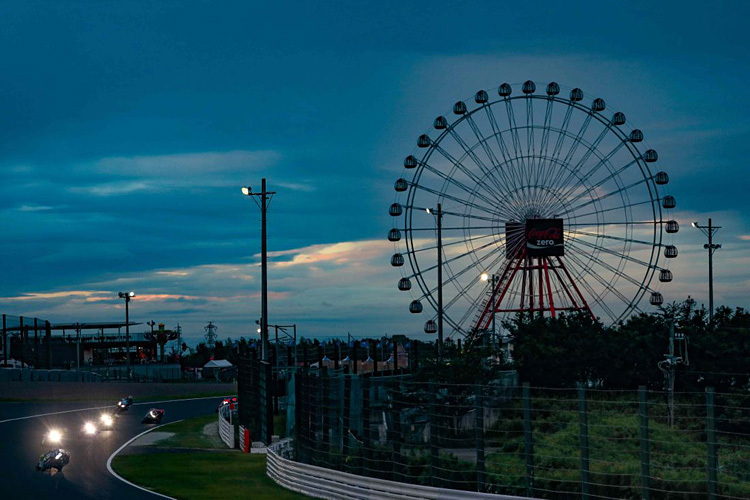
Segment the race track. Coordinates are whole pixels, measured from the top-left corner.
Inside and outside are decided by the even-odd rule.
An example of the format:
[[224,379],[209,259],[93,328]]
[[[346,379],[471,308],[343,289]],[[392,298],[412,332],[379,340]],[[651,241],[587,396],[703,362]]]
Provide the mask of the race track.
[[[132,487],[114,477],[107,469],[107,461],[111,454],[130,439],[156,425],[140,423],[143,416],[150,407],[164,408],[167,412],[161,424],[213,413],[220,397],[209,397],[199,399],[163,402],[135,401],[129,410],[116,419],[113,429],[102,431],[94,436],[79,435],[79,430],[86,420],[98,421],[100,414],[105,411],[113,412],[115,407],[94,403],[0,403],[0,498],[5,499],[145,499],[155,499],[159,496]],[[42,443],[47,430],[53,428],[65,429],[61,447],[69,451],[71,455],[70,464],[59,474],[42,473],[34,469],[40,455],[56,446]],[[121,395],[114,393],[107,403],[116,402]]]

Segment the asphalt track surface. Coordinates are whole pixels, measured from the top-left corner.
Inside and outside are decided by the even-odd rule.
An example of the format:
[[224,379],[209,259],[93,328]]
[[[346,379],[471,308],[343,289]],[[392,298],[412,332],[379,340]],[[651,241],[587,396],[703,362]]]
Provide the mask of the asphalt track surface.
[[[0,499],[157,499],[161,497],[128,485],[115,477],[107,470],[107,461],[111,454],[128,441],[156,424],[142,424],[141,420],[151,406],[167,410],[161,424],[214,413],[220,397],[164,402],[135,401],[129,410],[117,417],[112,430],[101,431],[95,436],[79,435],[79,430],[87,419],[97,423],[102,412],[114,413],[114,405],[106,403],[0,403]],[[71,453],[70,463],[59,473],[40,472],[35,469],[40,454],[59,446]],[[51,428],[63,429],[63,442],[57,446],[43,442],[45,434]],[[122,395],[114,395],[110,402],[116,402]]]

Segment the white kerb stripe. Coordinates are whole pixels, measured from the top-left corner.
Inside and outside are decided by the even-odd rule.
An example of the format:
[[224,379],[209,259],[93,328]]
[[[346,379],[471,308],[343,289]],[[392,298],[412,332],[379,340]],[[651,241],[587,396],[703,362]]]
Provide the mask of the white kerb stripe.
[[177,500],[177,499],[150,490],[137,485],[121,477],[112,469],[111,464],[112,461],[116,455],[136,439],[150,432],[163,426],[182,421],[183,420],[176,420],[178,421],[171,422],[154,427],[143,432],[130,439],[119,448],[108,458],[106,466],[109,472],[116,478],[125,483],[138,489],[166,499]]

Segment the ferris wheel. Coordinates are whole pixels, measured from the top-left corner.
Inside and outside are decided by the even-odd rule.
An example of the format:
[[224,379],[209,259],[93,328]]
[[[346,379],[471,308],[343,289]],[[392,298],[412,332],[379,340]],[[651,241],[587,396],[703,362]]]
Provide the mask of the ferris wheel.
[[425,333],[435,333],[441,308],[447,337],[489,327],[497,318],[527,313],[553,316],[580,311],[611,324],[621,321],[645,303],[661,306],[663,298],[657,287],[673,278],[667,263],[677,255],[677,248],[667,240],[680,229],[668,212],[677,205],[674,196],[661,194],[669,179],[668,174],[657,167],[658,153],[644,146],[642,130],[627,127],[624,112],[607,113],[604,99],[584,100],[584,92],[577,87],[563,92],[555,81],[540,93],[532,80],[514,88],[505,82],[490,93],[480,89],[471,102],[457,101],[449,114],[435,118],[432,129],[418,137],[415,151],[404,159],[404,174],[395,182],[396,200],[388,209],[394,223],[387,237],[396,247],[390,264],[403,270],[397,289],[411,293],[410,313],[426,313]]

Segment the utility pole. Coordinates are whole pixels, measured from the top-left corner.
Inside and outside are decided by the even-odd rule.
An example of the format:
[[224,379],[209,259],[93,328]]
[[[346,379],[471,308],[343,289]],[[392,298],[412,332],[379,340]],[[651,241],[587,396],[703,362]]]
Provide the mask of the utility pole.
[[262,284],[261,297],[262,306],[261,317],[261,359],[267,362],[269,348],[268,315],[267,292],[267,210],[272,197],[276,193],[267,191],[266,184],[266,179],[262,177],[262,188],[260,193],[253,193],[252,188],[248,186],[242,188],[242,193],[247,196],[252,196],[254,200],[261,210],[262,220],[261,249]]
[[704,249],[708,250],[709,268],[709,326],[713,328],[713,314],[714,310],[713,301],[713,267],[712,260],[713,254],[716,250],[721,248],[721,244],[713,244],[713,236],[722,226],[712,226],[712,219],[708,218],[708,226],[702,226],[695,222],[692,223],[693,227],[698,228],[702,233],[708,237],[708,244],[704,244]]
[[442,218],[443,214],[442,210],[441,203],[437,203],[437,211],[428,208],[425,212],[435,215],[437,220],[437,269],[438,291],[438,329],[437,352],[437,356],[439,363],[442,359],[443,329],[443,299],[442,266]]
[[[677,365],[683,363],[683,358],[675,355],[674,342],[675,344],[675,320],[673,315],[668,318],[669,326],[669,337],[668,354],[664,355],[665,359],[656,364],[666,378],[667,386],[668,408],[668,417],[670,429],[674,426],[674,420],[675,416],[674,407],[674,390]],[[680,333],[680,339],[685,337]]]

